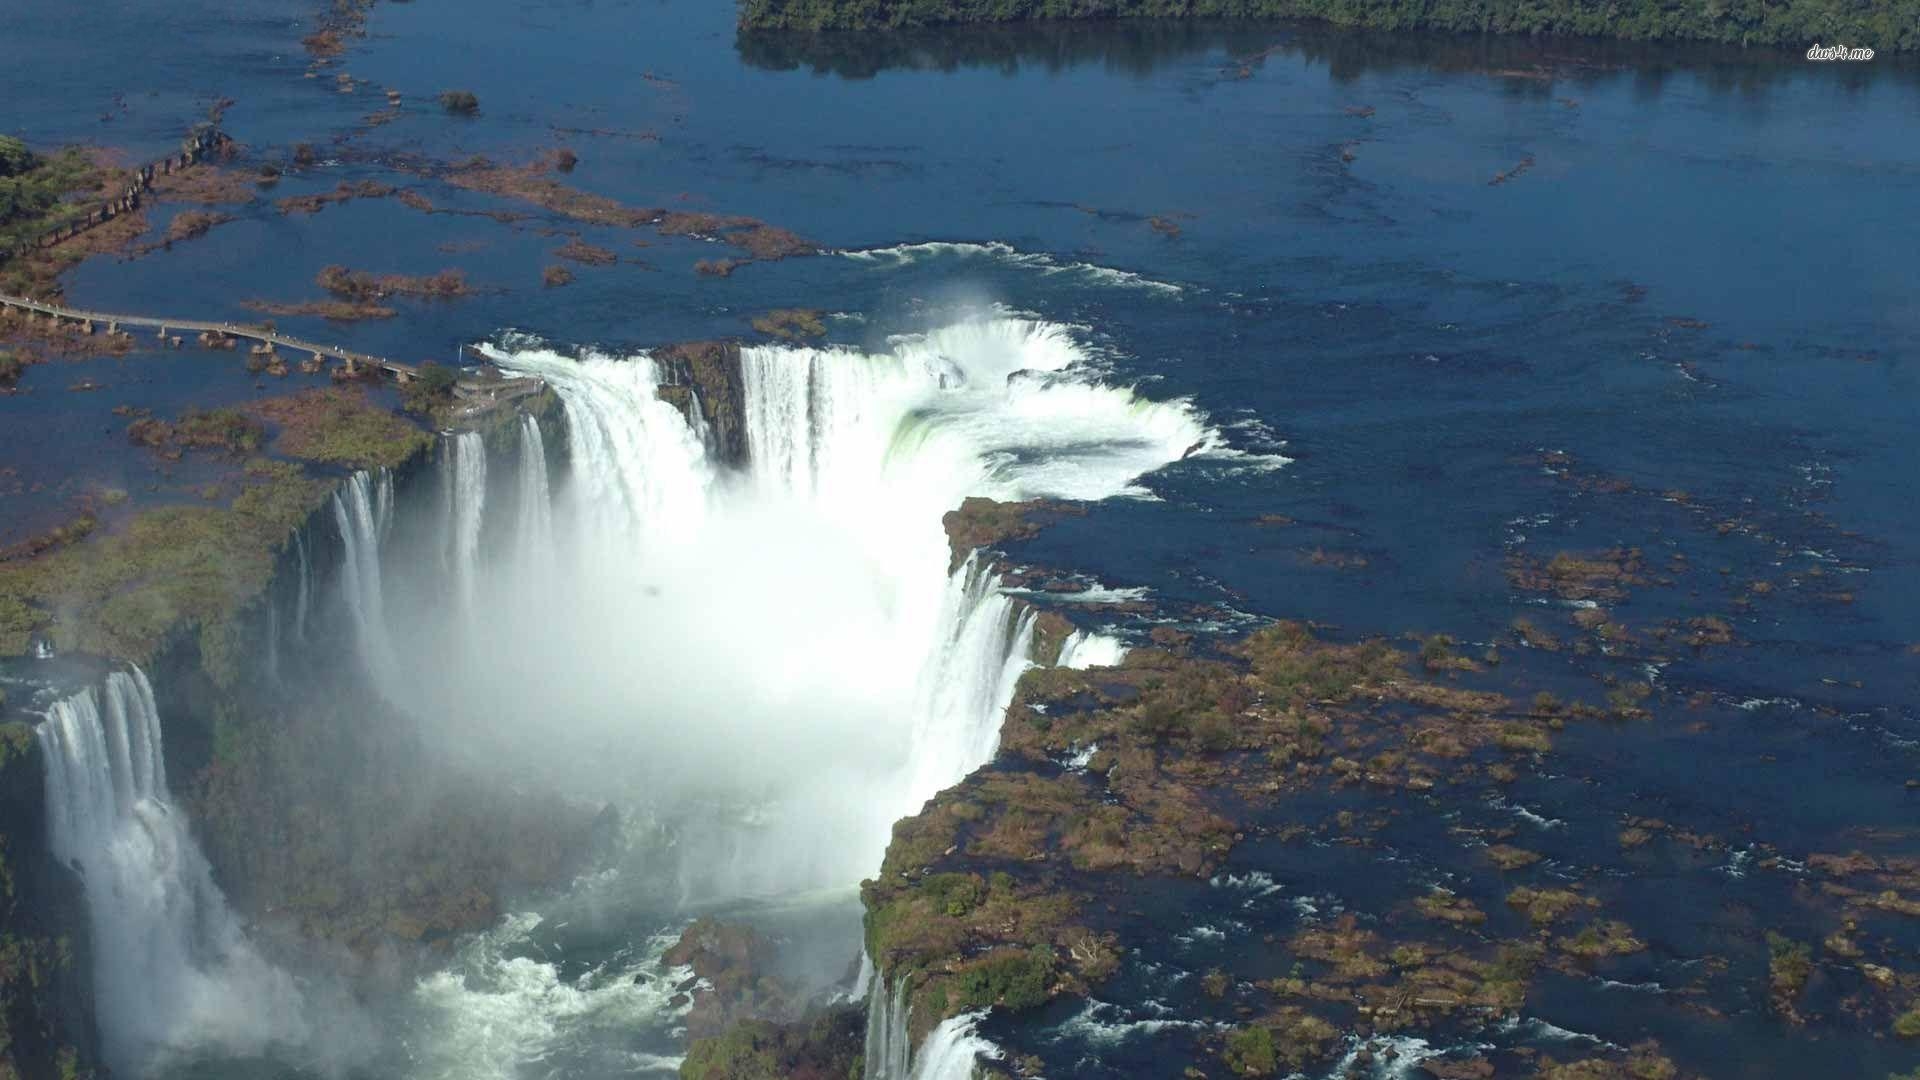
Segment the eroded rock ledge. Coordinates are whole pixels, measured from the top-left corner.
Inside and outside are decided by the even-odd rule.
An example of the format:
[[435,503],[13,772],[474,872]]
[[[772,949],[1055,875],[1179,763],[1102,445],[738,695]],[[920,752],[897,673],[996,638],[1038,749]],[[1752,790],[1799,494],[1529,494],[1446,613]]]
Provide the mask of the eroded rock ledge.
[[651,351],[663,379],[657,394],[693,422],[693,403],[697,400],[701,418],[714,436],[718,458],[728,465],[739,466],[747,460],[744,387],[739,343],[730,341],[711,341],[674,344]]

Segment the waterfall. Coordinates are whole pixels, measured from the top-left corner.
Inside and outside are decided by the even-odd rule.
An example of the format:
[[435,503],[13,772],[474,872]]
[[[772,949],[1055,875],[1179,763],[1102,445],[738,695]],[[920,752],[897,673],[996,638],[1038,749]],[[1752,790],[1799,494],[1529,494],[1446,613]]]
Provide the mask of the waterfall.
[[[989,759],[1028,650],[1033,626],[979,559],[952,569],[941,517],[969,496],[1100,498],[1134,491],[1134,479],[1216,438],[1186,402],[1155,403],[1087,378],[1084,352],[1061,325],[989,318],[896,338],[885,352],[747,345],[739,353],[745,462],[737,472],[712,459],[698,409],[690,417],[658,397],[662,372],[649,356],[565,355],[544,348],[482,349],[504,369],[545,379],[566,409],[570,471],[551,499],[551,528],[563,550],[511,596],[488,594],[484,617],[521,628],[513,649],[448,655],[436,669],[459,673],[432,711],[463,727],[448,734],[469,753],[546,767],[574,787],[595,780],[606,798],[649,800],[687,838],[675,855],[687,900],[832,887],[860,879],[881,858],[894,821]],[[561,731],[531,732],[520,718],[533,713],[569,717]],[[1074,647],[1094,661],[1118,646],[1083,638]]]
[[910,1080],[909,1062],[911,1051],[908,1029],[908,1006],[906,1000],[909,980],[903,976],[899,981],[899,985],[890,992],[884,979],[876,977],[871,981],[868,996],[868,1014],[865,1041],[865,1080]]
[[281,632],[277,601],[269,592],[267,603],[267,646],[266,671],[268,680],[275,684],[280,684],[280,640]]
[[547,462],[543,436],[536,420],[531,415],[522,415],[519,432],[518,512],[515,533],[515,555],[525,562],[551,557],[553,535]]
[[442,439],[441,460],[445,545],[443,559],[464,613],[469,617],[473,609],[478,572],[477,565],[486,491],[486,453],[483,441],[477,433],[465,432]]
[[383,469],[376,474],[357,471],[333,494],[333,510],[343,545],[344,556],[340,575],[341,587],[364,668],[378,687],[387,688],[396,685],[396,662],[387,633],[381,573],[381,545],[390,527],[392,492],[390,473]]
[[[968,497],[1097,499],[1135,493],[1140,476],[1218,440],[1187,402],[1153,402],[1096,381],[1069,328],[1035,321],[987,318],[891,339],[883,351],[749,345],[740,349],[742,464],[718,462],[697,403],[690,417],[659,398],[660,370],[648,355],[564,354],[522,344],[481,349],[504,370],[544,379],[566,409],[568,471],[551,494],[551,529],[561,550],[530,569],[523,544],[493,545],[483,558],[515,558],[526,587],[493,589],[491,568],[481,575],[479,618],[515,629],[509,648],[423,634],[408,640],[441,677],[418,689],[442,738],[483,767],[510,767],[514,782],[552,784],[576,798],[620,800],[623,810],[658,823],[656,837],[609,871],[633,896],[688,907],[819,893],[842,896],[881,862],[895,821],[993,757],[1003,716],[1031,647],[1033,619],[978,556],[954,566],[941,518]],[[940,1026],[912,1072],[904,988],[868,975],[867,1075],[884,1080],[961,1077],[993,1049],[966,1018]],[[484,1029],[487,1005],[435,984],[422,992],[445,993],[447,1031]],[[545,1034],[499,1051],[498,1076],[549,1061]],[[530,1031],[566,1027],[566,995],[548,995],[523,1019]],[[518,956],[515,971],[542,986],[561,976],[553,961]],[[1082,637],[1073,648],[1088,661],[1117,654],[1118,644]],[[412,626],[436,617],[432,591],[420,589],[422,609],[396,615]]]
[[104,1057],[117,1076],[139,1077],[169,1054],[208,1044],[235,1054],[253,1053],[270,1044],[303,1041],[309,1033],[305,1002],[293,981],[257,955],[228,908],[180,812],[171,804],[165,774],[160,716],[146,676],[138,668],[110,674],[98,692],[92,687],[55,704],[35,732],[46,763],[50,847],[56,857],[80,873],[90,918],[96,1000]]
[[911,1075],[912,1080],[974,1080],[978,1060],[983,1057],[997,1060],[1003,1055],[996,1045],[975,1033],[975,1027],[985,1014],[979,1012],[948,1018],[930,1033],[921,1048]]
[[1121,663],[1129,650],[1119,639],[1103,633],[1074,630],[1062,643],[1056,665],[1063,668],[1084,669],[1094,667],[1114,667]]
[[917,684],[910,775],[899,811],[910,814],[929,796],[957,782],[992,757],[998,745],[1000,723],[1027,663],[1034,613],[1022,611],[999,590],[999,577],[985,571],[973,554],[949,576],[938,623],[943,633],[933,645]]
[[699,526],[711,472],[705,450],[678,410],[658,398],[659,372],[650,357],[622,359],[593,354],[579,361],[545,350],[508,354],[495,350],[481,350],[514,370],[543,377],[558,393],[567,412],[571,474],[568,494],[576,539],[610,546],[620,553],[630,553],[634,539],[691,535]]
[[303,530],[295,530],[293,540],[297,562],[297,586],[294,617],[294,632],[296,640],[302,643],[306,642],[311,582],[311,567],[303,537]]
[[708,458],[717,457],[719,450],[718,441],[704,413],[696,391],[689,388],[688,422],[693,433]]
[[854,984],[843,998],[848,1001],[867,1001],[871,983],[876,973],[875,966],[863,946],[861,951],[859,964]]

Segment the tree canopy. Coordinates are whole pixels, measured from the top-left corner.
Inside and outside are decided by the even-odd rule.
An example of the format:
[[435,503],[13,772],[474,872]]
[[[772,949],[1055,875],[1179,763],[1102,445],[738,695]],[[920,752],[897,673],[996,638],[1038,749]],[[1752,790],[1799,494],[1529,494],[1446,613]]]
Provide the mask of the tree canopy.
[[1210,17],[1314,19],[1352,28],[1594,36],[1642,40],[1683,40],[1805,48],[1817,42],[1888,51],[1920,49],[1920,0],[1716,0],[1712,3],[1677,4],[1660,0],[740,0],[740,25],[746,29],[843,30],[1031,20],[1133,17]]

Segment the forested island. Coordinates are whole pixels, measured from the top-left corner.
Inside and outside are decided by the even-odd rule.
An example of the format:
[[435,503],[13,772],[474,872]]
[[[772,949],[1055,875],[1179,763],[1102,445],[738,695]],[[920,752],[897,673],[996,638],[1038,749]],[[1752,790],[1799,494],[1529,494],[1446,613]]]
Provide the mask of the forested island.
[[1827,0],[1732,0],[1726,4],[1604,3],[1593,0],[1201,0],[741,0],[740,27],[747,30],[851,30],[1065,19],[1152,18],[1239,18],[1320,20],[1342,28],[1601,37],[1635,40],[1705,41],[1746,46],[1799,46],[1839,43],[1886,52],[1920,49],[1920,4],[1912,0],[1863,0],[1851,4]]

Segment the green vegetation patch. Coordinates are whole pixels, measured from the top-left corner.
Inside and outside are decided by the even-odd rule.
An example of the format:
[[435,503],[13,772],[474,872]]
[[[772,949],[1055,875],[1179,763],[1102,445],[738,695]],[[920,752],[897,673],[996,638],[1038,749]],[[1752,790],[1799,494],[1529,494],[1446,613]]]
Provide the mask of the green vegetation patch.
[[417,377],[401,385],[401,403],[407,411],[426,416],[433,416],[439,410],[452,403],[454,387],[459,378],[453,368],[428,361],[420,366]]
[[826,332],[821,311],[814,309],[776,309],[754,317],[751,321],[753,328],[760,333],[786,340],[796,340],[823,336]]
[[48,633],[58,647],[147,662],[175,626],[199,626],[204,660],[213,675],[230,679],[238,669],[232,617],[269,582],[279,545],[321,503],[331,484],[308,477],[297,465],[256,458],[245,465],[242,490],[230,507],[179,506],[156,508],[137,515],[122,529],[27,560],[0,563],[0,655],[24,654],[34,633]]
[[0,248],[8,248],[37,239],[44,231],[88,215],[96,206],[89,200],[76,200],[74,196],[98,194],[107,181],[107,173],[78,148],[69,148],[48,156],[35,155],[16,139],[0,137]]
[[1305,701],[1345,701],[1370,688],[1377,688],[1399,677],[1405,656],[1384,641],[1375,640],[1348,647],[1317,642],[1308,628],[1297,622],[1282,622],[1252,634],[1239,647],[1268,692]]
[[1009,873],[996,871],[984,877],[976,873],[933,873],[914,879],[896,872],[863,884],[867,947],[881,973],[895,986],[900,979],[912,979],[910,1024],[916,1039],[951,1015],[991,1006],[1014,1010],[1036,1007],[1058,992],[1082,993],[1117,969],[1119,957],[1113,934],[1098,934],[1075,922],[1081,901],[1073,894],[1036,883],[1017,883]]
[[1340,1028],[1320,1017],[1296,1008],[1286,1008],[1255,1024],[1234,1029],[1226,1038],[1221,1058],[1235,1074],[1243,1076],[1269,1076],[1277,1074],[1283,1066],[1290,1072],[1296,1071],[1321,1056],[1340,1034]]
[[1920,49],[1920,4],[1910,0],[1868,0],[1844,5],[1822,0],[1743,0],[1711,5],[1673,5],[1647,2],[1612,4],[1591,0],[1556,0],[1542,5],[1519,0],[1376,0],[1362,4],[1349,0],[741,0],[739,22],[743,29],[825,30],[891,28],[960,23],[993,23],[1046,19],[1219,17],[1322,20],[1341,27],[1393,30],[1423,29],[1469,33],[1549,34],[1612,37],[1634,40],[1697,40],[1743,45],[1784,45],[1802,49],[1814,42],[1838,41],[1887,51]]
[[856,1078],[862,1075],[862,1057],[865,1021],[864,1011],[856,1006],[827,1012],[804,1022],[780,1025],[763,1020],[746,1020],[713,1037],[693,1039],[679,1073],[683,1080],[791,1080],[795,1078]]
[[432,435],[370,400],[363,390],[345,388],[328,388],[262,401],[250,406],[251,412],[281,428],[274,449],[287,456],[352,468],[394,467],[429,447]]
[[134,443],[177,456],[180,449],[193,448],[222,450],[232,454],[250,454],[259,450],[265,439],[265,428],[258,420],[236,409],[203,410],[195,408],[186,411],[176,423],[152,418],[134,420],[128,427],[129,439]]

